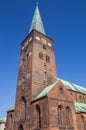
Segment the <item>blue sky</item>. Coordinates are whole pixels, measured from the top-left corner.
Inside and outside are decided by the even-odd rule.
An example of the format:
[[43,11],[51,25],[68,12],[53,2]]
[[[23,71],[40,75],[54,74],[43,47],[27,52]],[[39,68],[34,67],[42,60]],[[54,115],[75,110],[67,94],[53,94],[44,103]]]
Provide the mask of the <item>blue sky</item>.
[[[54,47],[56,60],[57,72],[58,77],[75,83],[82,86],[86,87],[86,0],[39,0],[39,8],[42,18],[47,36],[51,37],[54,41]],[[19,59],[20,51],[20,47],[21,43],[26,36],[27,36],[35,8],[36,2],[36,0],[0,0],[0,118],[1,118],[6,115],[6,111],[9,107],[15,103],[16,89],[18,70]]]

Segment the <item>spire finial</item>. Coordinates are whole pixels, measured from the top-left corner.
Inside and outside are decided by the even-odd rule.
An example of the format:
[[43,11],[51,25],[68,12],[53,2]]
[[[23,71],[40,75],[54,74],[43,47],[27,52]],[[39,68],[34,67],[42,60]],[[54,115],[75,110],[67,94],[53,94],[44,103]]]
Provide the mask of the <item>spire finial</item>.
[[36,6],[38,6],[39,2],[36,2]]

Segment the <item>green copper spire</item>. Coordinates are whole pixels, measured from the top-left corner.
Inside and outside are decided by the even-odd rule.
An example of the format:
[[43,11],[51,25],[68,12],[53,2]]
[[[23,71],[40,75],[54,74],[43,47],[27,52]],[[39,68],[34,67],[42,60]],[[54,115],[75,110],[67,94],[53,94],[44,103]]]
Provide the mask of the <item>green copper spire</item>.
[[38,1],[36,4],[36,8],[34,14],[30,28],[30,31],[28,32],[30,32],[34,29],[40,32],[45,35],[45,32],[42,21],[39,10],[38,5]]

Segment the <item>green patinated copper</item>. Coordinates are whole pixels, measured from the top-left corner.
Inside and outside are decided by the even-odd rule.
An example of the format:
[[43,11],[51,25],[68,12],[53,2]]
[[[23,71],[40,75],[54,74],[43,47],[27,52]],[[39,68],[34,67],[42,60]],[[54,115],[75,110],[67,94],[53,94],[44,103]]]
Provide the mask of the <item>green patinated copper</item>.
[[[67,81],[60,79],[56,79],[58,80],[54,83],[50,85],[45,87],[32,101],[35,101],[41,98],[46,96],[51,90],[53,87],[54,89],[54,86],[59,82],[57,81],[61,81],[65,87],[69,90],[70,90],[81,93],[86,94],[86,88],[84,88],[80,86],[73,83],[71,83]],[[75,110],[76,113],[86,113],[86,104],[84,103],[82,103],[74,102]]]
[[36,5],[36,7],[32,21],[30,28],[30,31],[28,32],[30,32],[34,29],[40,32],[45,35],[45,30],[44,29],[42,20],[40,14],[38,6],[38,2]]
[[36,100],[44,96],[46,96],[49,91],[55,86],[58,81],[61,81],[65,87],[69,90],[70,90],[81,93],[86,94],[86,88],[80,86],[73,83],[71,83],[67,81],[61,79],[57,79],[57,81],[55,83],[48,86],[43,89],[33,100]]
[[6,121],[6,117],[4,117],[1,119],[0,120],[1,123],[5,123]]
[[70,82],[60,79],[59,78],[60,82],[61,80],[62,82],[67,89],[70,90],[81,93],[86,94],[86,88],[83,87]]
[[12,111],[15,109],[15,105],[11,106],[7,111],[7,112]]
[[76,113],[86,113],[86,104],[84,103],[74,102],[75,109]]
[[51,89],[55,86],[58,81],[58,79],[56,82],[50,85],[45,87],[33,100],[34,101],[35,101],[47,95]]
[[[32,101],[32,102],[42,98],[46,96],[47,96],[47,95],[54,87],[59,81],[61,81],[65,87],[69,90],[70,90],[80,93],[86,94],[86,88],[80,86],[75,84],[61,79],[56,79],[58,80],[54,83],[50,85],[45,87]],[[74,102],[75,110],[76,113],[86,113],[86,104],[84,103]],[[8,112],[14,110],[15,108],[14,104],[13,106],[8,109]]]

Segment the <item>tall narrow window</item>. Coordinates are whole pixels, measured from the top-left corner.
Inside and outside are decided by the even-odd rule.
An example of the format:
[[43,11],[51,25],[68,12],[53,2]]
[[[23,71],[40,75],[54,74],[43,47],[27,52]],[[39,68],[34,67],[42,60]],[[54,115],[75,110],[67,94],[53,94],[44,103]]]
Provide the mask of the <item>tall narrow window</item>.
[[68,107],[66,107],[66,125],[70,125],[71,123],[71,115],[70,108]]
[[24,97],[22,97],[21,102],[21,119],[24,120],[25,120],[26,114],[26,101]]
[[37,114],[37,127],[40,128],[41,128],[41,113],[40,108],[37,104],[36,106]]
[[27,54],[27,59],[28,61],[29,54]]
[[62,106],[60,106],[62,105],[58,106],[58,124],[60,125],[64,124],[62,122]]
[[25,63],[25,58],[22,59],[23,63]]
[[49,62],[50,62],[50,57],[48,56],[46,56],[46,61]]
[[81,115],[82,124],[84,129],[85,130],[86,130],[85,119],[83,115]]
[[43,59],[43,53],[41,51],[39,54],[39,58],[42,59]]
[[80,100],[78,101],[83,102],[83,98],[80,94],[79,99]]
[[18,130],[24,130],[22,125],[20,123]]
[[81,117],[83,125],[84,125],[85,120],[83,115],[81,115]]
[[43,44],[43,49],[47,50],[46,49],[46,45]]

